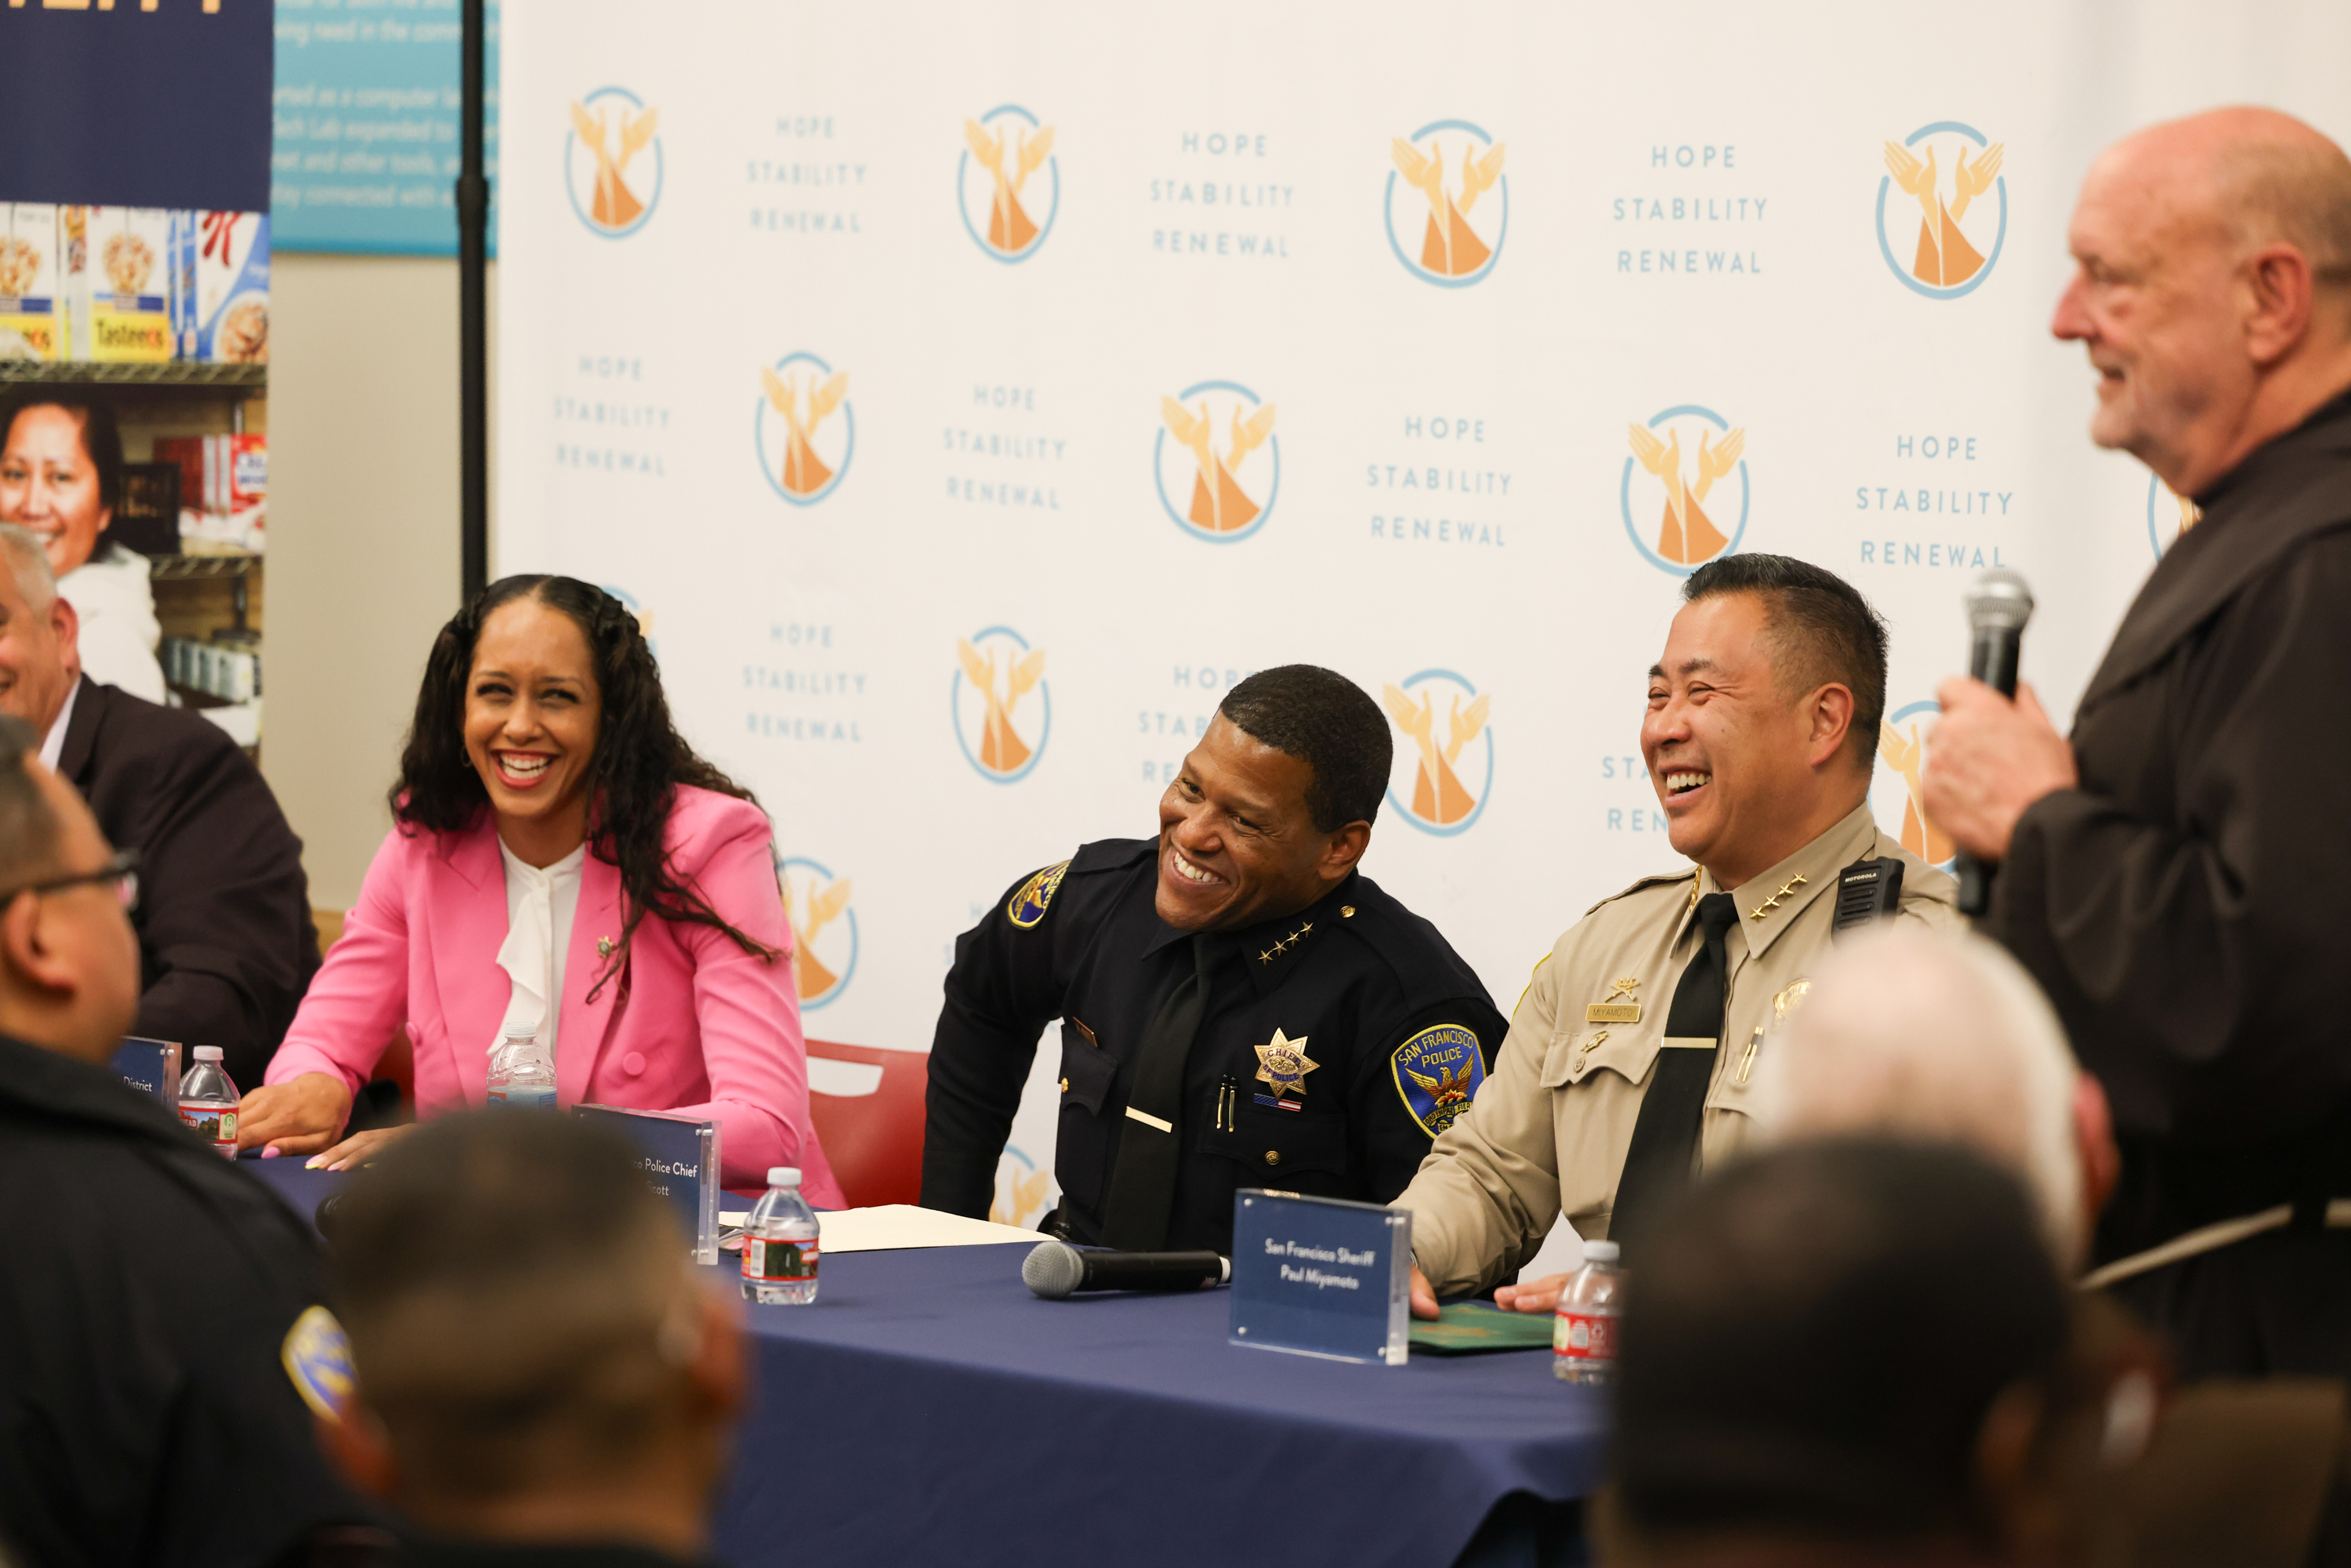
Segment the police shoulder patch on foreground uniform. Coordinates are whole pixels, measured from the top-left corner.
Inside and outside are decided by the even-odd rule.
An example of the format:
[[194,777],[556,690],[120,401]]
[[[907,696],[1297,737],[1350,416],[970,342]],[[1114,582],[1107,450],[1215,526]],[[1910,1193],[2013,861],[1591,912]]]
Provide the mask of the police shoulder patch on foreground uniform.
[[1071,864],[1067,860],[1038,871],[1020,885],[1007,904],[1007,915],[1012,925],[1024,929],[1033,927],[1042,920]]
[[1467,1111],[1486,1073],[1479,1040],[1474,1031],[1459,1024],[1441,1024],[1419,1030],[1396,1047],[1391,1057],[1392,1074],[1400,1098],[1416,1124],[1434,1139]]
[[319,1416],[340,1423],[352,1389],[353,1372],[348,1339],[337,1318],[325,1307],[314,1304],[300,1313],[282,1342],[281,1359],[289,1377],[303,1399]]

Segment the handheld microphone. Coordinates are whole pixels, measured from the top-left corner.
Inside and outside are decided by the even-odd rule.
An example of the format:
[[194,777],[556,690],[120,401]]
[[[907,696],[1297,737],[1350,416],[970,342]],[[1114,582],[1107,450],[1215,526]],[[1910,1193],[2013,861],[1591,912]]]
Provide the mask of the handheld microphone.
[[[1970,674],[2011,700],[2015,695],[2022,633],[2033,612],[2034,600],[2022,576],[2011,570],[1995,569],[1983,573],[1964,599],[1971,633]],[[1959,884],[1959,909],[1971,917],[1983,915],[1989,909],[1991,879],[1995,867],[1962,852],[1957,858],[1956,870]]]
[[1230,1281],[1230,1260],[1211,1250],[1154,1251],[1081,1250],[1056,1239],[1040,1242],[1026,1258],[1021,1270],[1023,1282],[1040,1298],[1061,1301],[1078,1291],[1173,1291],[1217,1287]]

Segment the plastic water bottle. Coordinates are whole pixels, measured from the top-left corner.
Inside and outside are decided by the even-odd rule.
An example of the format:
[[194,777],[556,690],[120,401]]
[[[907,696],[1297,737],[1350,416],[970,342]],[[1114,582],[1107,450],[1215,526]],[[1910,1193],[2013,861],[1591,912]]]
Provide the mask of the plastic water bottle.
[[817,1298],[820,1248],[818,1218],[799,1195],[800,1171],[792,1167],[773,1167],[768,1172],[768,1189],[749,1213],[745,1225],[741,1291],[745,1299],[766,1304],[810,1304]]
[[178,1110],[183,1122],[211,1144],[216,1153],[234,1160],[237,1150],[238,1092],[221,1065],[224,1051],[218,1047],[198,1046],[193,1049],[194,1065],[184,1074],[179,1088]]
[[512,1026],[491,1056],[487,1071],[486,1105],[552,1110],[557,1107],[557,1089],[554,1067],[531,1028]]
[[1554,1375],[1562,1381],[1590,1385],[1605,1385],[1614,1382],[1623,1273],[1618,1265],[1621,1247],[1613,1240],[1587,1240],[1583,1243],[1583,1265],[1570,1280],[1558,1301],[1554,1330]]

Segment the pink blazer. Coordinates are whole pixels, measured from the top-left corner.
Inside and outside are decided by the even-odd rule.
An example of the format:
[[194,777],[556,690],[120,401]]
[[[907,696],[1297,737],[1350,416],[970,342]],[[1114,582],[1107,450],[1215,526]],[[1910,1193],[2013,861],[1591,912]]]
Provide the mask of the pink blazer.
[[[724,1185],[760,1188],[770,1166],[799,1166],[804,1196],[820,1207],[846,1206],[811,1124],[789,931],[771,857],[769,823],[754,805],[715,792],[681,786],[664,838],[671,864],[727,922],[785,956],[765,964],[713,928],[647,915],[636,931],[625,966],[590,1002],[587,996],[605,965],[598,942],[620,939],[624,914],[619,869],[588,855],[565,969],[558,1039],[559,1103],[592,1103],[687,1113],[717,1121]],[[360,896],[265,1076],[274,1085],[310,1071],[331,1073],[357,1091],[403,1022],[413,1042],[415,1092],[421,1118],[483,1104],[488,1056],[510,996],[510,980],[495,958],[508,929],[504,873],[494,826],[486,816],[475,828],[454,833],[392,831],[371,863]]]

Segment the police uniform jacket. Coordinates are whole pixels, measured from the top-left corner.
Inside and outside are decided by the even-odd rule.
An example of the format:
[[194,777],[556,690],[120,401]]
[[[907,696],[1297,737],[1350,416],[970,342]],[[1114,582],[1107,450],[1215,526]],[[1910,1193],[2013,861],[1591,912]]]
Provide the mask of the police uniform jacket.
[[288,1555],[316,1526],[365,1520],[369,1515],[331,1476],[313,1437],[313,1419],[281,1360],[296,1319],[322,1298],[310,1228],[254,1177],[216,1155],[161,1105],[99,1069],[2,1036],[0,1040],[0,1540],[15,1560],[52,1568],[264,1564]]
[[[1301,913],[1210,938],[1219,955],[1183,1081],[1181,1164],[1167,1246],[1229,1249],[1233,1194],[1244,1186],[1384,1203],[1407,1183],[1437,1133],[1469,1104],[1504,1022],[1476,975],[1434,928],[1356,872]],[[1110,840],[1085,845],[1070,862],[1035,873],[959,939],[931,1056],[922,1203],[975,1218],[988,1215],[997,1166],[1043,1027],[1060,1018],[1061,1109],[1053,1172],[1062,1190],[1059,1226],[1081,1243],[1096,1239],[1118,1151],[1137,1050],[1159,1006],[1195,972],[1191,937],[1156,916],[1157,840]],[[1278,1035],[1313,1062],[1290,1092],[1259,1073]]]
[[1723,889],[1703,870],[1646,879],[1595,907],[1560,938],[1521,997],[1486,1091],[1437,1142],[1398,1204],[1412,1210],[1415,1259],[1441,1295],[1506,1282],[1534,1255],[1562,1212],[1584,1239],[1606,1237],[1618,1183],[1680,975],[1702,945],[1693,913],[1698,896],[1729,891],[1741,917],[1724,940],[1729,970],[1724,1033],[1702,1115],[1698,1162],[1710,1166],[1732,1153],[1750,1135],[1754,1079],[1768,1026],[1801,996],[1801,983],[1830,943],[1839,873],[1859,860],[1891,856],[1905,866],[1898,917],[1957,931],[1956,883],[1879,831],[1865,803],[1797,852],[1738,888]]

